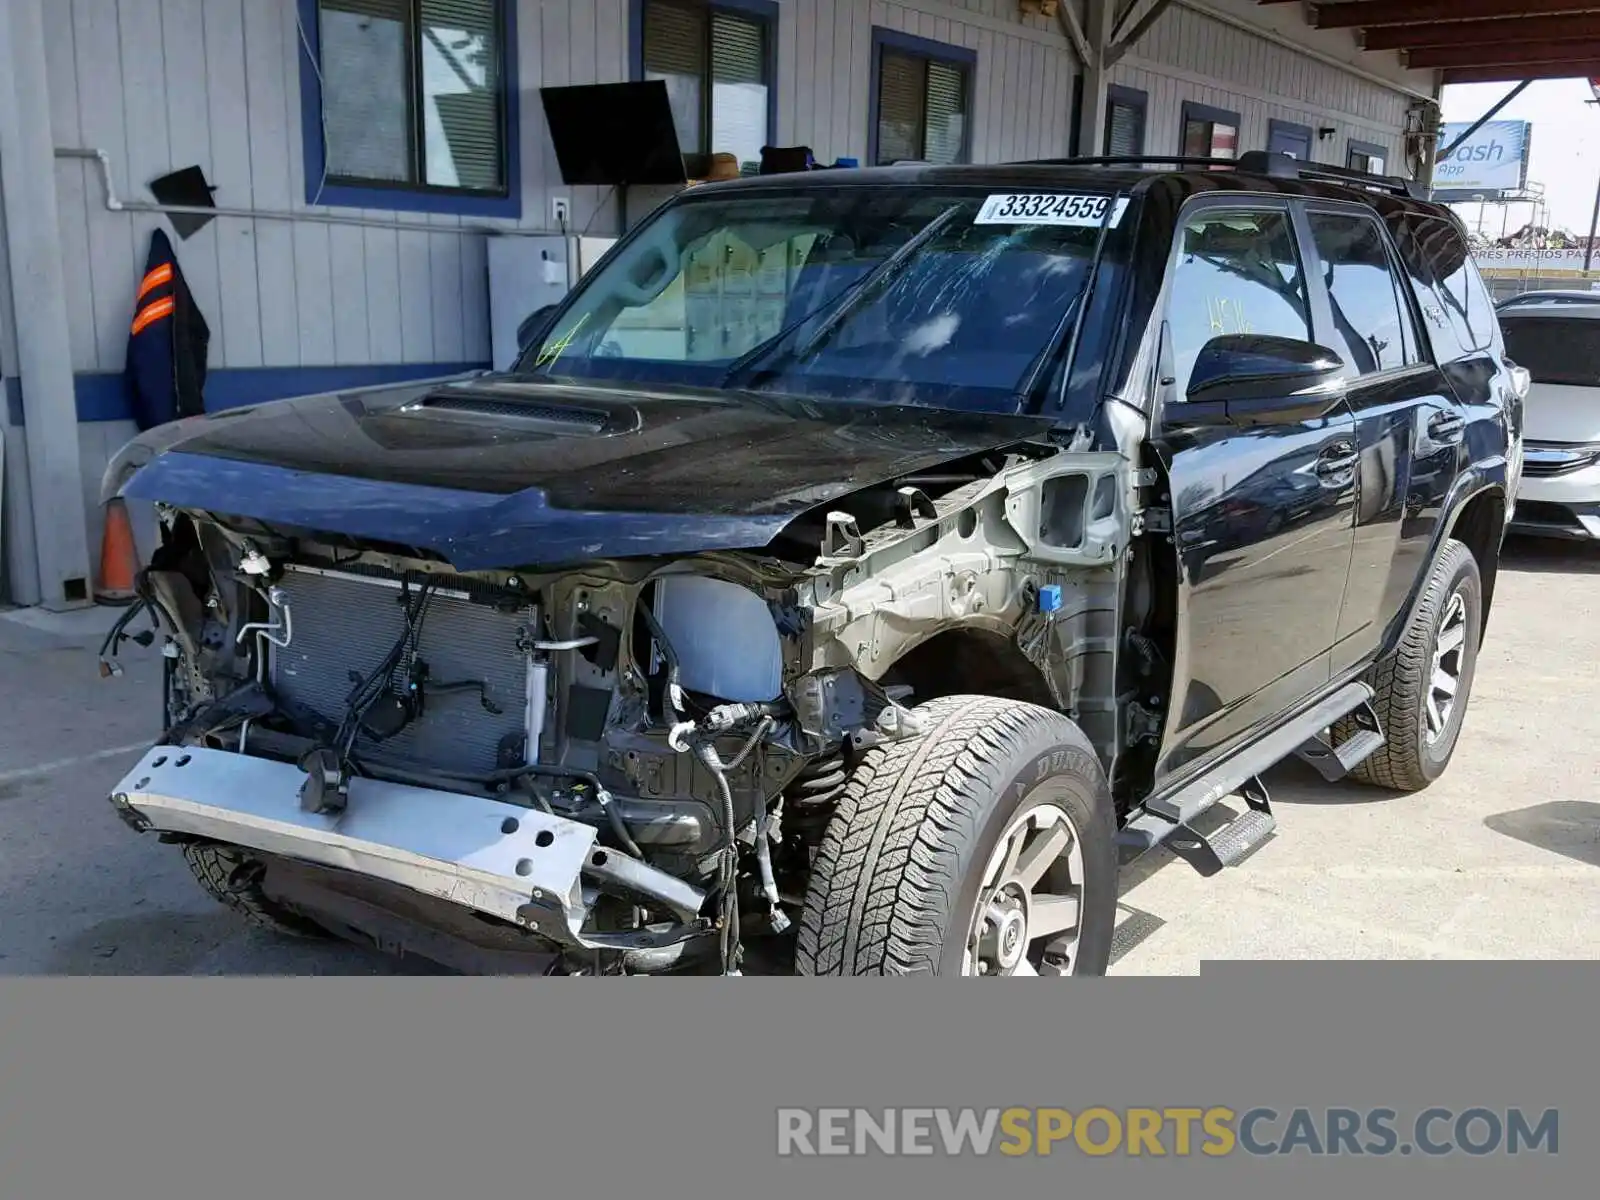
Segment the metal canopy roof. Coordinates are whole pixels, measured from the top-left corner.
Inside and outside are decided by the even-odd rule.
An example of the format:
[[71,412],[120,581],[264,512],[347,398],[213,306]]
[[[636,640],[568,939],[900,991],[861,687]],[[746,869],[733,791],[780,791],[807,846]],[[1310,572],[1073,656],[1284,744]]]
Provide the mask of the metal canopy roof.
[[[1331,0],[1306,4],[1307,23],[1318,29],[1352,29],[1360,46],[1370,52],[1396,53],[1407,68],[1438,71],[1443,84],[1525,80],[1530,79],[1600,77],[1600,0]],[[1287,3],[1292,0],[1258,0],[1261,5]]]

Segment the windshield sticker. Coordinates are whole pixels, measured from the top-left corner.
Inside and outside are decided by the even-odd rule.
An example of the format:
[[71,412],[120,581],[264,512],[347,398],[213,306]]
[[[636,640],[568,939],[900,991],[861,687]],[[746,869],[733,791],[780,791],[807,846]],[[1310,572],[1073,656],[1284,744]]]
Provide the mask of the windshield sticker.
[[1114,198],[1104,195],[1082,194],[997,194],[988,196],[974,219],[974,225],[1027,225],[1085,227],[1099,227],[1109,209],[1113,210],[1109,224],[1114,227],[1119,223],[1128,202],[1125,197]]
[[536,368],[552,364],[563,354],[586,323],[589,314],[585,313],[567,332],[551,342],[547,343],[542,347],[533,364]]

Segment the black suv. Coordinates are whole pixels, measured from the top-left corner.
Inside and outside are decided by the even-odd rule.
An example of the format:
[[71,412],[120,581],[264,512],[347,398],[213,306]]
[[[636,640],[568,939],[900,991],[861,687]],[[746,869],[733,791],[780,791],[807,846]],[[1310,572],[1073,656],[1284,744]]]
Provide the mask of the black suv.
[[[511,372],[287,401],[182,422],[141,436],[111,465],[106,492],[160,502],[166,533],[139,591],[167,637],[166,733],[111,797],[127,822],[177,842],[204,887],[254,920],[291,933],[360,936],[478,970],[738,972],[744,962],[807,974],[1095,975],[1108,965],[1120,860],[1168,842],[1206,871],[1238,861],[1274,827],[1261,772],[1296,753],[1325,773],[1404,791],[1427,786],[1448,764],[1461,726],[1520,473],[1522,373],[1510,363],[1458,221],[1401,182],[1253,154],[1237,162],[1112,160],[806,173],[695,187],[655,211],[543,319]],[[1220,830],[1201,814],[1236,791],[1246,807]]]

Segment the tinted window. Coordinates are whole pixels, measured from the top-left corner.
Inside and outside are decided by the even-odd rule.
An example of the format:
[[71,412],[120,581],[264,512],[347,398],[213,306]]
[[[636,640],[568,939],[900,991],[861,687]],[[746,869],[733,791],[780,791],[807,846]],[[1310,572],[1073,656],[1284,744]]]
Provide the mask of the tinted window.
[[1379,225],[1368,217],[1342,214],[1311,213],[1309,219],[1319,258],[1319,267],[1328,290],[1334,326],[1326,340],[1361,375],[1397,368],[1415,360],[1416,339]]
[[1186,388],[1199,350],[1209,339],[1223,334],[1258,333],[1310,340],[1310,326],[1304,278],[1288,216],[1285,212],[1208,210],[1189,219],[1180,230],[1179,254],[1171,287],[1168,314],[1176,380]]
[[1588,386],[1600,386],[1600,320],[1508,316],[1503,319],[1506,354],[1515,363],[1526,368],[1536,383]]
[[1467,318],[1473,349],[1482,349],[1491,345],[1494,339],[1496,320],[1493,301],[1472,258],[1468,255],[1456,273],[1444,281],[1447,287],[1460,290],[1467,298]]
[[1420,221],[1420,236],[1436,296],[1435,303],[1442,307],[1444,316],[1462,352],[1470,352],[1490,346],[1493,338],[1494,316],[1492,303],[1478,275],[1465,239],[1450,223],[1436,218]]
[[1411,212],[1390,211],[1385,218],[1410,278],[1436,356],[1440,362],[1461,358],[1493,345],[1495,333],[1495,308],[1471,258],[1466,239],[1454,223],[1437,217],[1424,217]]

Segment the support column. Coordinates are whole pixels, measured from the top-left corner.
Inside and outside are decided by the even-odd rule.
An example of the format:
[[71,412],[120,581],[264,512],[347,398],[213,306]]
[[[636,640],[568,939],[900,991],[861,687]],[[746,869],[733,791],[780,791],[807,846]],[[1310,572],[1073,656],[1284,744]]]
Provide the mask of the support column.
[[1077,48],[1081,60],[1082,81],[1077,143],[1079,155],[1090,157],[1104,155],[1105,128],[1108,110],[1108,68],[1107,53],[1111,30],[1114,0],[1083,0],[1081,26],[1085,45]]
[[51,131],[41,0],[0,0],[0,197],[3,201],[18,358],[25,418],[25,439],[40,603],[57,609],[91,602],[93,582],[83,511],[83,490]]

